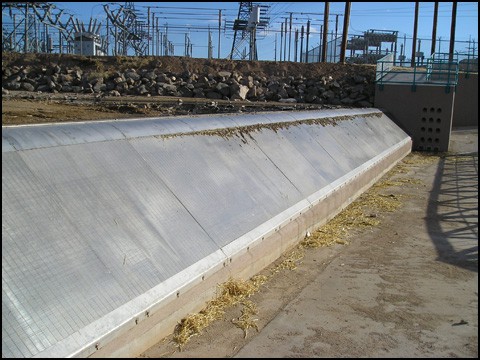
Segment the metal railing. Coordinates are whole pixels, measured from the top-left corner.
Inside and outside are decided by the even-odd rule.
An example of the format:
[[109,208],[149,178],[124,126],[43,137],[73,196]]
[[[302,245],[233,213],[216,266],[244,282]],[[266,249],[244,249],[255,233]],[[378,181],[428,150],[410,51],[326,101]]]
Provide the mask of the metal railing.
[[451,86],[456,86],[458,82],[459,65],[458,58],[455,54],[435,53],[426,61],[426,65],[420,65],[415,63],[413,67],[403,67],[395,66],[395,62],[393,56],[393,52],[379,60],[376,67],[376,83],[381,86],[385,84],[400,84],[411,85],[413,90],[418,85],[446,86],[448,90]]
[[456,54],[460,60],[459,61],[459,72],[462,72],[462,76],[463,74],[467,79],[471,73],[475,73],[478,74],[478,55],[475,54],[475,52],[457,52]]
[[427,58],[426,77],[427,81],[432,82],[446,82],[446,86],[455,85],[458,83],[458,56],[454,54],[442,53],[434,53],[428,60]]

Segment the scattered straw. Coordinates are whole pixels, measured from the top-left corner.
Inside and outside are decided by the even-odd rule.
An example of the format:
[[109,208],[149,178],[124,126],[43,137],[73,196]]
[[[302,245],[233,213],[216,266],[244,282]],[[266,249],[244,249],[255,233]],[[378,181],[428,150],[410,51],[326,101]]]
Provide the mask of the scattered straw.
[[391,180],[387,180],[380,183],[374,185],[374,189],[377,190],[381,188],[391,187],[396,186],[402,186],[405,184],[422,184],[422,181],[418,179],[402,178],[403,179]]
[[404,164],[413,165],[419,165],[432,164],[437,162],[440,158],[444,156],[443,154],[434,154],[422,152],[411,152],[410,154],[405,157],[402,161]]
[[[218,285],[216,297],[207,303],[206,307],[197,314],[190,314],[179,322],[174,331],[173,341],[178,345],[179,349],[187,343],[192,336],[200,334],[210,323],[223,317],[227,308],[239,304],[243,305],[239,319],[231,319],[233,323],[244,331],[245,338],[249,328],[255,328],[258,332],[257,319],[251,318],[259,312],[255,304],[247,299],[252,295],[273,276],[284,269],[295,270],[299,262],[305,255],[304,248],[314,248],[336,244],[348,244],[347,238],[351,229],[359,229],[377,226],[380,222],[379,215],[383,212],[392,212],[402,205],[402,199],[406,196],[395,194],[385,194],[381,192],[393,186],[404,186],[410,184],[421,184],[420,179],[403,178],[392,180],[393,176],[410,171],[410,167],[436,163],[441,156],[421,153],[411,153],[398,164],[385,176],[383,180],[375,184],[331,220],[308,236],[297,246],[291,251],[283,256],[283,260],[271,269],[269,275],[257,275],[246,281],[231,278],[225,283]],[[468,157],[457,157],[455,161],[466,161]]]
[[[243,303],[245,299],[249,297],[258,290],[259,286],[264,283],[264,278],[257,276],[248,281],[244,281],[230,278],[228,281],[218,286],[217,291],[217,296],[212,300],[208,302],[205,308],[196,314],[190,314],[179,322],[174,331],[173,341],[178,345],[179,349],[189,341],[192,336],[200,334],[211,322],[222,318],[225,313],[225,309],[239,303]],[[237,326],[242,327],[244,324],[247,328],[252,326],[245,314],[243,319],[238,322]],[[244,305],[252,309],[251,305],[245,302]]]
[[304,253],[302,249],[296,248],[288,254],[288,255],[278,266],[279,269],[284,269],[295,270],[297,267],[298,262],[304,257]]
[[258,312],[256,304],[248,300],[246,300],[241,303],[245,306],[242,310],[242,315],[237,319],[232,319],[232,323],[233,323],[244,331],[244,338],[248,337],[247,336],[247,330],[250,328],[255,328],[258,332],[258,327],[256,323],[257,319],[252,319],[252,316],[257,314]]
[[269,279],[270,278],[265,275],[257,275],[253,277],[250,280],[254,286],[258,289],[262,285],[266,283]]

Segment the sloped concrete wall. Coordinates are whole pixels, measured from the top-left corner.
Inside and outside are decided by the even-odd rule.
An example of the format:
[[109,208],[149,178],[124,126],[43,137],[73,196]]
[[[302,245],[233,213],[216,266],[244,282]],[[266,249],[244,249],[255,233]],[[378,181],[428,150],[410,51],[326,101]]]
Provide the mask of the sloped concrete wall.
[[338,110],[146,119],[32,126],[2,127],[2,355],[10,357],[135,356],[172,331],[177,321],[190,312],[199,310],[213,294],[217,284],[230,276],[248,278],[262,269],[303,238],[305,233],[324,223],[352,201],[411,150],[411,138],[382,113],[375,109]]

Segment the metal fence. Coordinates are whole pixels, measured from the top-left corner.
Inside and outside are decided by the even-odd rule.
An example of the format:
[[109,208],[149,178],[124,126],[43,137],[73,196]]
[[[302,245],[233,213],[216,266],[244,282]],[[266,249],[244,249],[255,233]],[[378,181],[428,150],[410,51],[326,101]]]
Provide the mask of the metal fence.
[[456,86],[458,82],[459,63],[457,54],[439,53],[435,53],[426,61],[426,65],[414,63],[412,67],[401,67],[396,64],[393,53],[384,57],[377,62],[376,69],[376,82],[381,86],[385,84],[396,84],[411,85],[413,90],[419,84],[423,85],[446,86],[447,90],[452,86]]

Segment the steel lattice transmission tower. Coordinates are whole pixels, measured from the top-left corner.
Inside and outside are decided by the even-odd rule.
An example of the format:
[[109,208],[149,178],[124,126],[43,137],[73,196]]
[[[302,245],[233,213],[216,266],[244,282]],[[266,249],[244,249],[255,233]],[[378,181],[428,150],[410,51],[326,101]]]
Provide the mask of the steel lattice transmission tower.
[[114,28],[114,55],[128,55],[128,49],[131,48],[135,51],[135,56],[142,56],[146,54],[148,45],[147,41],[148,33],[147,24],[142,14],[136,11],[134,2],[125,2],[125,5],[113,11],[109,9],[109,4],[114,5],[117,3],[112,3],[104,4],[103,6],[109,20]]
[[[256,42],[257,38],[256,34],[257,30],[265,30],[268,24],[268,20],[265,16],[268,6],[263,6],[249,2],[240,2],[238,16],[233,25],[234,37],[232,48],[229,58],[232,59],[238,59],[245,60],[248,56],[249,60],[258,60]],[[247,56],[245,49],[242,53],[240,49],[248,43],[249,45],[249,51]]]
[[[8,51],[28,53],[43,53],[64,52],[69,53],[73,52],[75,19],[72,15],[64,14],[64,10],[58,9],[53,3],[43,2],[2,2],[2,51]],[[65,22],[65,16],[69,17]]]

